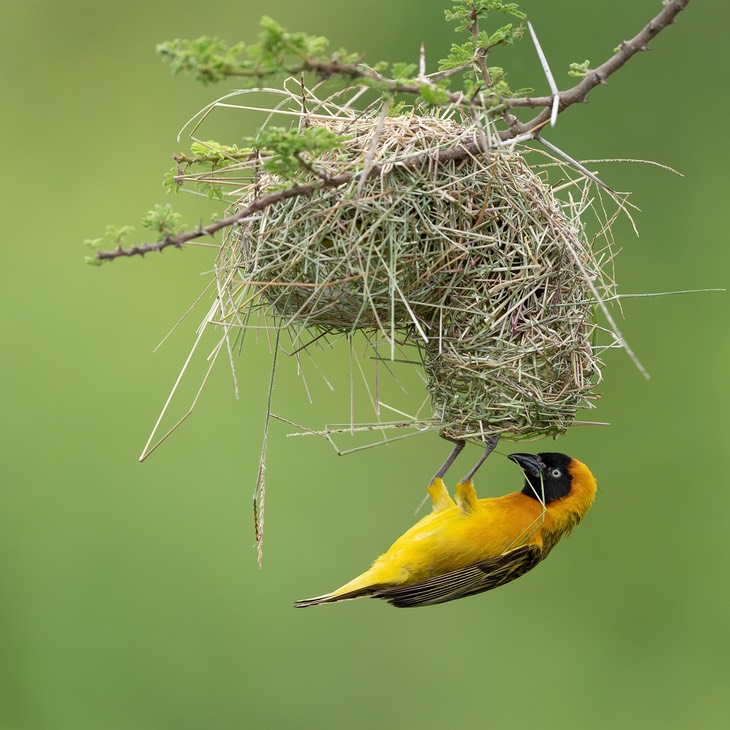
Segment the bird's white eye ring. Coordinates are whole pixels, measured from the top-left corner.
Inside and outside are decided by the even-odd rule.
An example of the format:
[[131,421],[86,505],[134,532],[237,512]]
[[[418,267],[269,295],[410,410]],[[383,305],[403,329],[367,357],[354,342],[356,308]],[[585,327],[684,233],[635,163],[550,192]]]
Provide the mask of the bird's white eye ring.
[[562,474],[561,470],[556,468],[551,471],[551,476],[554,478],[559,478]]

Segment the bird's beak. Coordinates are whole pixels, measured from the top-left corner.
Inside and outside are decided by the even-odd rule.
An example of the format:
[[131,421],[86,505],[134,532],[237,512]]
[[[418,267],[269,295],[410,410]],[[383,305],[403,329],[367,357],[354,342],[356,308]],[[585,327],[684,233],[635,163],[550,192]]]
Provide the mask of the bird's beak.
[[518,464],[523,470],[527,474],[535,477],[539,477],[541,473],[541,463],[536,455],[525,453],[513,453],[508,456],[508,458]]

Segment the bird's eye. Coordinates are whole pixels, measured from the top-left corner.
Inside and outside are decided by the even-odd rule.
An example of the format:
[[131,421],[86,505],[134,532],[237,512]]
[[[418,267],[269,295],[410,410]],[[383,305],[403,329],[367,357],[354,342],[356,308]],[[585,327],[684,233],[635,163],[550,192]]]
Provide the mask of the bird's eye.
[[556,468],[551,471],[551,476],[554,478],[559,478],[562,474],[561,470]]

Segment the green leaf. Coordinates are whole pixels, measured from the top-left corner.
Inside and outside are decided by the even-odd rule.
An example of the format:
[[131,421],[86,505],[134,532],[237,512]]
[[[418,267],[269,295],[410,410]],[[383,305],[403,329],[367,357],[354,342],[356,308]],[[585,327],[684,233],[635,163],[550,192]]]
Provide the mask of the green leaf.
[[121,246],[124,239],[134,231],[133,227],[128,225],[118,226],[107,225],[105,231],[105,241],[114,246]]
[[[218,38],[206,36],[193,40],[176,39],[157,45],[157,52],[170,66],[173,73],[188,73],[204,84],[219,82],[229,77],[238,77],[243,87],[250,88],[258,86],[262,80],[270,76],[299,72],[305,69],[308,61],[331,62],[326,53],[329,43],[326,38],[299,32],[289,32],[269,16],[261,18],[257,44],[238,43],[230,46]],[[358,60],[356,55],[340,50],[335,56],[340,63],[354,63]]]
[[398,116],[406,113],[406,110],[411,108],[405,101],[401,100],[391,100],[388,110],[388,114],[391,116]]
[[411,80],[417,70],[417,64],[398,62],[392,64],[391,73],[394,79],[399,82]]
[[321,125],[299,129],[287,129],[276,127],[263,128],[251,142],[262,154],[262,166],[264,170],[286,179],[296,179],[304,171],[314,172],[312,165],[320,155],[338,148],[348,137],[335,134]]
[[91,254],[84,257],[85,263],[89,265],[98,266],[105,262],[96,258],[96,252],[103,247],[118,248],[122,248],[122,243],[124,238],[133,232],[133,227],[127,225],[117,226],[107,225],[103,237],[85,240],[84,245],[91,250]]
[[239,43],[232,46],[228,46],[218,38],[203,36],[193,40],[185,40],[177,39],[159,44],[156,49],[161,58],[170,65],[171,70],[174,74],[185,73],[193,75],[196,79],[204,84],[208,84],[218,82],[226,78],[234,69],[240,65],[240,57],[246,47],[244,43]]
[[175,211],[170,204],[166,204],[162,205],[158,204],[143,217],[141,222],[143,227],[147,230],[158,233],[158,240],[161,240],[168,236],[172,236],[179,232],[180,228],[181,214]]
[[232,161],[242,159],[248,156],[251,152],[251,148],[241,148],[235,145],[225,145],[213,140],[199,141],[191,143],[191,153],[201,161],[214,162]]
[[568,75],[575,77],[585,77],[590,71],[590,61],[587,59],[581,63],[571,63],[569,68]]
[[318,36],[310,36],[304,33],[292,33],[287,31],[279,24],[270,17],[264,16],[260,22],[259,42],[262,50],[269,53],[273,57],[292,55],[302,58],[321,55],[327,49],[328,43],[326,38]]
[[450,100],[448,90],[440,86],[432,87],[424,84],[420,88],[420,96],[428,104],[436,105],[447,104]]
[[497,0],[456,0],[451,9],[445,10],[445,17],[448,22],[456,23],[457,32],[470,31],[473,21],[472,12],[476,14],[478,20],[486,19],[490,13],[500,13],[504,15],[510,15],[524,21],[527,16],[519,7],[518,3],[504,3]]
[[163,187],[167,193],[179,193],[182,186],[180,182],[176,179],[178,174],[178,167],[173,167],[164,174],[162,183]]
[[439,61],[439,70],[447,70],[463,66],[472,62],[474,58],[474,48],[472,42],[468,42],[463,44],[452,44],[449,55]]

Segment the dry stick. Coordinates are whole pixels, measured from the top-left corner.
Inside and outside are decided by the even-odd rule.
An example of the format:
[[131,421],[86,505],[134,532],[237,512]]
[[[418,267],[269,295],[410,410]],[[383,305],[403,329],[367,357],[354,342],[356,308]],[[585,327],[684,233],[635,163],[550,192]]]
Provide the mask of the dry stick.
[[[96,258],[101,261],[144,254],[172,247],[181,248],[186,242],[210,235],[241,222],[255,213],[284,200],[301,196],[310,196],[319,188],[334,188],[346,184],[362,172],[355,171],[333,176],[323,176],[317,183],[299,184],[258,198],[237,213],[205,226],[172,236],[167,236],[158,242],[141,244],[126,248],[121,247],[110,251],[97,251]],[[608,77],[620,68],[638,52],[647,50],[648,43],[665,28],[673,22],[678,13],[686,7],[690,0],[669,0],[659,14],[653,19],[632,39],[621,43],[617,52],[599,67],[590,71],[580,82],[570,89],[559,94],[558,114],[576,103],[583,102],[592,89],[601,84],[605,84]],[[541,127],[550,120],[554,95],[544,97],[527,97],[504,100],[508,107],[545,107],[536,117],[525,123],[515,121],[510,128],[499,133],[502,142],[524,135],[531,135],[537,127]],[[349,66],[332,62],[307,62],[306,67],[299,70],[311,70],[325,77],[339,74],[362,79],[383,79],[376,72],[356,66]],[[474,143],[460,145],[440,153],[438,157],[440,162],[457,161],[481,151]],[[405,166],[415,166],[421,162],[430,160],[432,153],[426,152],[401,164]],[[390,92],[412,93],[419,94],[419,86],[406,86],[391,87]],[[375,166],[369,169],[369,177],[380,174],[381,166]],[[462,102],[461,94],[455,94],[454,103]]]
[[370,145],[367,151],[356,193],[357,198],[361,196],[366,182],[370,175],[377,148],[381,138],[383,128],[389,111],[393,96],[391,94],[384,102],[382,108]]

